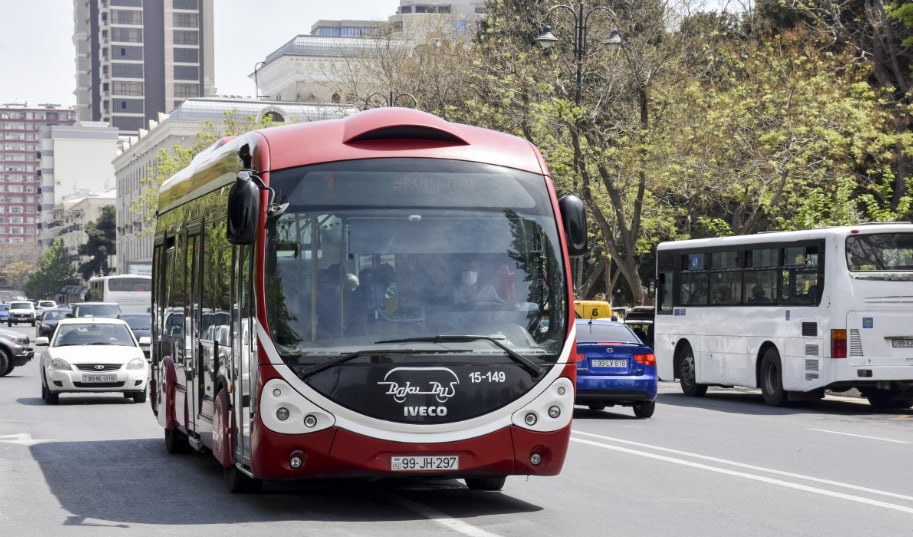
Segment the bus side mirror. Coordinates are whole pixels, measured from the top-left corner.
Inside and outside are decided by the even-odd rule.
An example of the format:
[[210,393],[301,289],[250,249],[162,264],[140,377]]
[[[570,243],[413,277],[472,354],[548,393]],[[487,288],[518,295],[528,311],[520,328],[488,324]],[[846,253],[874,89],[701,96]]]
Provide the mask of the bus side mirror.
[[569,255],[580,255],[586,253],[587,249],[587,231],[585,211],[583,201],[578,197],[572,194],[563,196],[559,201],[559,208],[568,245],[568,251]]
[[227,241],[234,245],[246,245],[253,244],[256,237],[259,218],[260,196],[260,189],[253,179],[251,173],[247,171],[240,171],[234,184],[229,191],[227,209]]

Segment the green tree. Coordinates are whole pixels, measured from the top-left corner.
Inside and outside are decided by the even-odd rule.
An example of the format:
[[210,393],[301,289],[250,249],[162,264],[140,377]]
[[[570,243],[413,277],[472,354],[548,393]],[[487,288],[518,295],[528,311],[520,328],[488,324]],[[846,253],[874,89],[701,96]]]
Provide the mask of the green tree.
[[75,273],[68,253],[61,240],[57,238],[45,252],[44,257],[37,269],[30,277],[24,288],[27,296],[41,299],[51,297],[60,292],[63,287],[72,283]]
[[25,284],[36,269],[34,265],[21,261],[14,261],[5,265],[0,273],[6,281],[7,285],[17,290],[22,289]]
[[869,64],[853,62],[851,51],[840,55],[819,50],[817,32],[792,31],[759,41],[740,43],[717,55],[719,77],[690,84],[683,92],[665,93],[661,100],[673,120],[665,125],[653,159],[667,164],[661,180],[654,185],[654,195],[666,206],[678,210],[676,238],[738,234],[778,229],[797,229],[859,222],[868,219],[895,219],[910,208],[909,198],[898,205],[898,212],[886,214],[882,193],[892,188],[894,147],[910,147],[910,135],[895,132],[881,93],[867,84]]
[[83,279],[87,280],[95,275],[108,275],[111,270],[108,263],[109,256],[116,254],[116,226],[115,209],[113,205],[102,207],[100,216],[93,222],[89,222],[86,226],[87,242],[78,247],[78,253],[82,256],[90,256],[89,260],[79,265],[78,270]]
[[273,116],[266,114],[260,122],[253,116],[240,117],[237,111],[225,111],[222,126],[218,128],[208,120],[201,131],[197,133],[193,143],[186,147],[176,144],[170,150],[163,148],[159,150],[155,165],[148,168],[146,176],[139,181],[143,191],[142,195],[134,201],[130,209],[133,214],[140,216],[144,230],[155,230],[156,212],[158,208],[158,194],[160,185],[166,180],[188,166],[195,156],[225,137],[233,137],[255,129],[273,126]]

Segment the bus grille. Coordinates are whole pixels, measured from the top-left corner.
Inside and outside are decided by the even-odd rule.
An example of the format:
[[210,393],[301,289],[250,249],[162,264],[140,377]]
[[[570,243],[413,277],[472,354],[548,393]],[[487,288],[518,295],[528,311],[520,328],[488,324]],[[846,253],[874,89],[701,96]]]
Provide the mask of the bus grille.
[[805,367],[806,371],[815,371],[815,372],[819,371],[819,361],[817,360],[811,360],[807,359],[806,361],[805,359]]
[[815,337],[818,335],[817,326],[817,322],[802,322],[801,325],[802,332],[802,336],[807,337]]
[[819,346],[816,344],[805,344],[805,356],[819,356]]
[[849,329],[848,348],[848,355],[856,357],[864,357],[860,334],[858,329]]

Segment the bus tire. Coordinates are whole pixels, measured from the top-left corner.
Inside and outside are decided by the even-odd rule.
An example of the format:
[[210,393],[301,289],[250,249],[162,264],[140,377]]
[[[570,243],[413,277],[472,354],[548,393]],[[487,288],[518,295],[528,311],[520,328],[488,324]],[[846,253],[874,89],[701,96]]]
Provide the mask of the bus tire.
[[782,366],[778,352],[773,347],[769,347],[763,354],[760,367],[760,386],[764,403],[770,406],[782,406],[788,399],[786,391],[783,389],[782,378]]
[[164,433],[165,447],[168,454],[180,454],[189,452],[189,448],[190,448],[187,436],[176,428],[165,428]]
[[878,410],[896,410],[907,409],[913,406],[913,395],[908,391],[898,392],[890,390],[879,390],[866,392],[864,394],[868,400],[871,407]]
[[464,480],[467,486],[471,490],[494,491],[500,491],[503,487],[506,481],[506,476],[489,476],[487,477],[481,477],[465,478]]
[[692,349],[686,342],[680,350],[678,374],[682,391],[685,395],[698,397],[705,395],[708,386],[696,383],[696,367],[695,360]]
[[223,472],[224,481],[227,489],[230,493],[257,493],[262,487],[262,480],[252,478],[243,473],[233,464],[230,466],[224,467]]

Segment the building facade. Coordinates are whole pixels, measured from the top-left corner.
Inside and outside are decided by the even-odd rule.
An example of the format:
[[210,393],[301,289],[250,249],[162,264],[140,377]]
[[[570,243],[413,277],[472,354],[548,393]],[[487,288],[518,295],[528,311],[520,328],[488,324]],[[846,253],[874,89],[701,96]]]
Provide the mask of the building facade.
[[41,204],[41,187],[42,177],[39,131],[44,127],[55,125],[72,125],[75,120],[75,110],[61,109],[52,105],[33,107],[25,105],[1,105],[0,110],[0,249],[6,244],[36,244],[38,240]]
[[38,236],[39,246],[42,252],[50,246],[64,223],[54,217],[54,209],[67,200],[100,194],[115,190],[115,179],[112,161],[116,154],[118,145],[118,130],[101,122],[78,122],[73,125],[56,125],[42,127],[39,132],[40,170],[40,223]]
[[225,121],[230,120],[240,125],[252,123],[251,128],[260,124],[268,115],[275,124],[305,122],[339,118],[354,113],[354,109],[332,105],[311,105],[293,102],[271,102],[224,98],[187,99],[169,114],[163,114],[145,130],[123,142],[119,154],[113,161],[116,178],[116,221],[117,231],[116,240],[117,260],[116,273],[136,273],[151,265],[154,233],[154,219],[148,218],[157,210],[146,193],[149,188],[158,188],[153,184],[159,164],[159,156],[162,150],[170,151],[174,146],[191,147],[195,141],[198,133],[205,132],[210,124],[221,133]]
[[77,58],[76,89],[77,115],[80,120],[106,122],[123,133],[136,134],[160,113],[168,113],[186,98],[214,95],[214,65],[213,0],[74,0],[74,42]]
[[[258,63],[250,77],[254,81],[258,98],[313,103],[347,103],[360,108],[375,106],[386,99],[386,104],[413,105],[415,101],[391,102],[390,94],[376,95],[379,90],[390,91],[383,80],[371,80],[370,68],[362,62],[371,62],[371,57],[386,57],[392,59],[408,56],[416,45],[429,38],[451,39],[469,35],[486,13],[484,0],[401,0],[397,12],[386,21],[335,20],[319,20],[312,26],[310,35],[297,35],[268,55],[264,61]],[[360,86],[366,88],[363,95],[347,95],[340,90],[341,86],[350,87]],[[358,78],[358,84],[346,82],[354,76]]]

